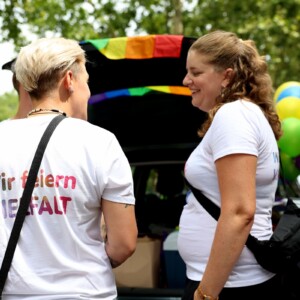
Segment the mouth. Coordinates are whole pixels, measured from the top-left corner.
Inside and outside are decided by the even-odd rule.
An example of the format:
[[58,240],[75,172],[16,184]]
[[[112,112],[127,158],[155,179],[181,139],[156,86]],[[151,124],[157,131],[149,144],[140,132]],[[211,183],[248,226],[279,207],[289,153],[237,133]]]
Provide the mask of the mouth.
[[193,89],[190,90],[192,95],[193,95],[199,92],[201,90],[196,89],[198,90],[191,90]]

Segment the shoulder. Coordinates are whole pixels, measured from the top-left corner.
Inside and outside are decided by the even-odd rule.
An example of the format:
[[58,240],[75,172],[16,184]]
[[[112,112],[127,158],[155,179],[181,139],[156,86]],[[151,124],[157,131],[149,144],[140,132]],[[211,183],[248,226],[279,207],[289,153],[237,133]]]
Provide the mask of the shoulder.
[[87,121],[75,118],[70,118],[70,117],[61,123],[65,125],[65,129],[72,131],[74,134],[84,136],[89,136],[93,135],[106,137],[109,138],[114,138],[115,136],[113,133],[99,126],[94,125],[90,123]]
[[77,154],[88,155],[91,159],[95,159],[97,160],[107,158],[108,162],[110,160],[109,157],[114,157],[122,155],[122,149],[120,144],[116,136],[111,132],[101,127],[92,124],[87,121],[82,120],[74,118],[67,118],[60,123],[57,132],[52,139],[56,139],[56,143],[64,145],[65,149],[69,149],[69,151],[73,151]]
[[261,129],[268,126],[268,122],[259,106],[252,102],[243,100],[236,100],[236,101],[229,103],[224,104],[217,112],[212,122],[211,129],[214,134],[220,135],[230,137],[237,136],[246,137],[255,137],[256,140],[260,135]]
[[258,147],[261,143],[262,139],[262,132],[266,126],[262,126],[263,122],[263,118],[266,120],[260,108],[255,104],[248,101],[238,100],[233,102],[225,104],[218,110],[214,118],[208,133],[209,133],[211,148],[214,154],[214,160],[226,155],[236,153],[245,153],[257,155]]
[[217,112],[214,119],[221,121],[227,120],[231,120],[236,122],[240,122],[247,121],[256,122],[260,120],[261,118],[265,118],[263,113],[259,106],[252,102],[243,100],[237,100],[232,102],[224,104],[220,108]]
[[238,111],[243,112],[243,111],[247,111],[257,113],[262,113],[262,112],[258,105],[250,101],[240,99],[229,103],[226,103],[223,105],[221,107],[218,111],[219,114],[219,112],[226,113]]

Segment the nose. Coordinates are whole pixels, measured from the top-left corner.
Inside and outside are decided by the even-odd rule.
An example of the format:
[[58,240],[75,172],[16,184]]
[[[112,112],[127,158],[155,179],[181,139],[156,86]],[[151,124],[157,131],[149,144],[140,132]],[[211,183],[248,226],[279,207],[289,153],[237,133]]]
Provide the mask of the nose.
[[192,81],[188,75],[189,74],[186,74],[183,80],[183,85],[185,86],[189,86],[192,82]]

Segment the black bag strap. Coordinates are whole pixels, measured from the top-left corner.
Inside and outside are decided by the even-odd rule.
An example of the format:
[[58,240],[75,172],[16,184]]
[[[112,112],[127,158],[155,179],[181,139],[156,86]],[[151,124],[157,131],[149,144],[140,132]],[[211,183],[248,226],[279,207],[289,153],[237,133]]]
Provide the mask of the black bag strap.
[[[201,191],[197,189],[189,183],[187,179],[185,179],[187,185],[190,189],[198,201],[209,214],[217,221],[220,215],[220,207],[218,206],[205,196]],[[249,234],[246,244],[250,250],[255,249],[257,242],[257,238]]]
[[282,184],[283,190],[283,196],[288,199],[290,199],[290,193],[288,189],[288,186],[290,190],[294,195],[298,195],[297,194],[294,189],[294,188],[290,182],[288,181],[286,181],[284,174],[284,169],[280,155],[280,151],[279,154],[280,168],[279,177]]
[[[204,195],[201,191],[197,189],[189,183],[187,179],[185,177],[185,181],[187,185],[190,189],[194,195],[195,197],[200,203],[210,214],[215,220],[219,220],[218,219],[220,215],[220,208]],[[282,180],[283,185],[285,194],[287,193],[287,189],[285,183],[283,175],[283,170],[282,163],[281,159],[279,159],[280,163],[280,170],[281,168],[280,176]]]
[[218,219],[220,215],[220,208],[203,194],[200,190],[197,189],[188,182],[186,178],[185,180],[187,185],[190,189],[198,201],[206,210],[215,220],[219,220]]
[[53,118],[47,127],[39,143],[33,159],[24,190],[21,199],[20,203],[12,230],[5,253],[2,263],[0,273],[0,299],[2,294],[4,287],[14,254],[24,220],[30,203],[31,197],[33,191],[37,176],[44,152],[51,136],[56,127],[65,117],[64,115],[59,115]]

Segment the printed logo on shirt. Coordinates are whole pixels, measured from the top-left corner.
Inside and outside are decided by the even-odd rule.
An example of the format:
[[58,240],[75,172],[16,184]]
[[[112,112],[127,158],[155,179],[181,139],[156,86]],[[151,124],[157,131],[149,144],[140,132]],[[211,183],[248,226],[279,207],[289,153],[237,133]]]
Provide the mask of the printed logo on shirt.
[[[71,197],[61,195],[59,196],[54,196],[50,198],[45,195],[41,197],[35,196],[33,190],[33,193],[27,214],[28,215],[40,215],[44,214],[53,215],[53,214],[58,215],[66,214],[67,212],[68,203],[72,201]],[[43,189],[54,188],[62,188],[67,190],[69,189],[74,190],[76,187],[76,177],[67,175],[61,175],[45,174],[43,169],[41,169],[38,174],[35,184],[35,188]],[[15,218],[18,209],[19,203],[19,199],[12,198],[14,199],[2,199],[1,202],[3,217],[6,218]],[[7,177],[5,172],[0,173],[1,187],[1,191],[12,191],[16,182],[16,177]],[[21,186],[24,190],[26,182],[28,178],[28,172],[29,171],[25,170],[20,178]]]

